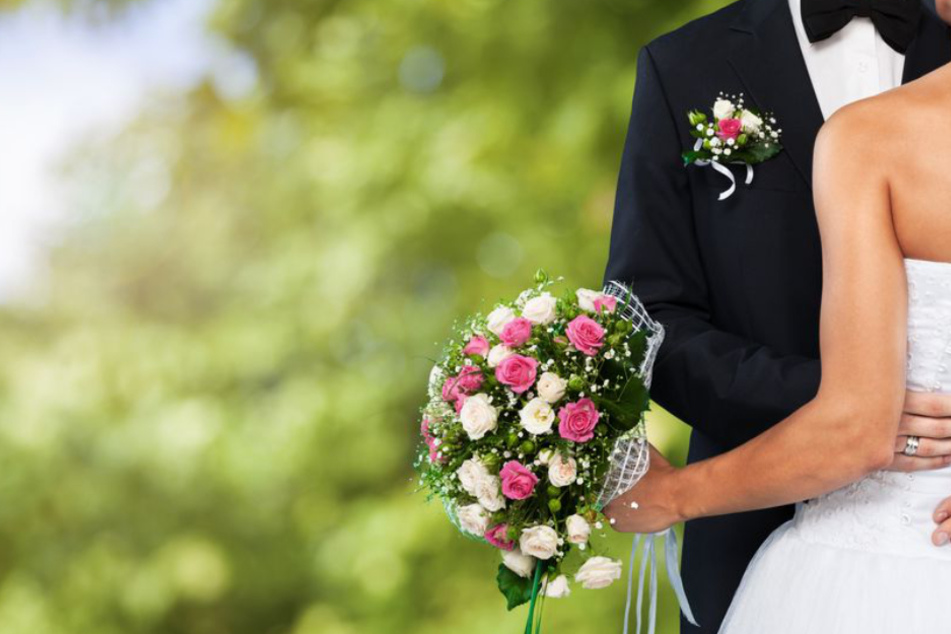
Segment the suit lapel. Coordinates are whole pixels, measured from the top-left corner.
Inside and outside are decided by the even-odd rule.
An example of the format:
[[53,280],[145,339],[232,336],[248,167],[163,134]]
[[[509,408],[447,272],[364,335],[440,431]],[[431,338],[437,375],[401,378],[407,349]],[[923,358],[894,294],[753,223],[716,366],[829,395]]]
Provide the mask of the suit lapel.
[[749,101],[762,110],[773,112],[782,131],[782,142],[784,149],[806,183],[811,187],[814,142],[824,119],[798,43],[787,0],[746,0],[743,10],[731,28],[735,43],[729,61],[740,78]]
[[917,36],[910,45],[906,54],[902,83],[913,81],[945,64],[951,62],[951,39],[947,25],[934,14],[929,6],[922,13],[922,17]]

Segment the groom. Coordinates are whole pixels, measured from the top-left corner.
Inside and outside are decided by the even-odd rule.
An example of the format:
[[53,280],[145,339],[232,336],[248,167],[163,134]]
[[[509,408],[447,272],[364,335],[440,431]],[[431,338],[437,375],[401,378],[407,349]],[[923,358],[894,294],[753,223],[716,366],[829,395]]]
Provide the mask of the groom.
[[[640,53],[632,112],[622,160],[606,279],[630,282],[654,318],[666,328],[666,338],[655,365],[652,395],[657,402],[693,427],[688,462],[700,460],[736,447],[776,423],[813,398],[819,385],[819,312],[821,289],[821,249],[811,191],[813,145],[822,121],[844,105],[913,80],[951,61],[951,41],[945,24],[917,0],[742,0],[648,44]],[[764,539],[793,513],[789,507],[690,521],[685,532],[683,569],[686,591],[701,627],[682,622],[682,632],[716,633],[749,561]],[[744,172],[734,168],[737,190],[722,202],[717,196],[730,185],[725,176],[708,167],[684,166],[680,154],[693,145],[686,113],[693,109],[708,111],[719,94],[743,94],[748,105],[774,113],[785,150],[755,168],[753,183],[743,185]],[[951,450],[947,438],[951,397],[920,395],[908,399],[896,448],[905,447],[907,436],[922,437],[917,457],[896,453],[895,469],[912,471],[936,466]],[[880,133],[890,133],[887,120]]]

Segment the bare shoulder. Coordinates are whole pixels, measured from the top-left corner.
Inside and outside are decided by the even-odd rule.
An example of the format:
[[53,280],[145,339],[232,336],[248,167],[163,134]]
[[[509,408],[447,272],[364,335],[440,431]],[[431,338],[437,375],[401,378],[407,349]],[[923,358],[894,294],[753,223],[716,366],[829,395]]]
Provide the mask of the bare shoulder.
[[865,166],[869,171],[885,170],[904,160],[906,151],[918,149],[937,128],[944,127],[938,122],[947,120],[948,107],[951,103],[951,70],[942,69],[915,81],[873,97],[858,101],[839,110],[826,122],[820,131],[816,145],[816,160],[828,165],[829,160],[838,161],[849,155],[860,155]]
[[820,130],[816,143],[815,158],[818,167],[826,170],[832,167],[851,163],[861,157],[864,163],[889,154],[888,141],[893,138],[891,129],[887,135],[881,134],[883,123],[895,106],[883,95],[854,103],[842,108],[826,121]]
[[[894,164],[898,161],[895,139],[902,134],[882,122],[888,122],[895,106],[890,99],[880,96],[854,103],[841,109],[828,119],[819,132],[814,152],[813,183],[817,213],[821,222],[830,218],[878,217],[884,220],[887,216],[890,182]],[[883,213],[870,213],[880,209]]]
[[892,158],[892,153],[888,147],[890,136],[883,140],[881,130],[882,118],[887,111],[887,106],[872,100],[866,100],[842,108],[826,121],[819,133],[814,150],[813,183],[817,203],[850,191],[869,191],[874,184],[881,185],[887,190],[888,164]]

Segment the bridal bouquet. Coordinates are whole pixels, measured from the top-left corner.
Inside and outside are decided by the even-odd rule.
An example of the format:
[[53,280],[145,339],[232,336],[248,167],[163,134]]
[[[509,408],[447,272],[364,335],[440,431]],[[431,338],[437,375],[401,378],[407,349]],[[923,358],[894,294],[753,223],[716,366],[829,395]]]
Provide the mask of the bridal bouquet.
[[428,402],[421,411],[421,451],[416,463],[421,485],[444,504],[450,520],[465,534],[492,546],[502,553],[496,581],[509,609],[530,602],[527,631],[531,627],[537,597],[567,597],[573,580],[585,588],[604,588],[621,576],[621,562],[606,556],[593,540],[593,529],[604,528],[603,506],[632,486],[647,469],[647,447],[643,416],[648,408],[649,369],[663,333],[624,286],[613,282],[602,292],[583,288],[554,295],[552,279],[540,271],[535,284],[512,301],[498,304],[488,315],[475,314],[457,328],[430,376]]

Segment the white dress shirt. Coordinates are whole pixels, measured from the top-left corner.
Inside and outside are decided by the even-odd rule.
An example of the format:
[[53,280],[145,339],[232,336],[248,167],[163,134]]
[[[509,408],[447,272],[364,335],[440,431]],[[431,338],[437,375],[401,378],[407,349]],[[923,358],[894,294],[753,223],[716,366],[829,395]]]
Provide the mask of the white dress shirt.
[[788,0],[799,44],[823,115],[826,120],[838,109],[855,101],[876,95],[901,85],[905,56],[891,48],[878,33],[870,18],[854,17],[848,25],[825,40],[810,44],[806,34],[801,15],[801,0]]

